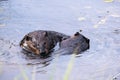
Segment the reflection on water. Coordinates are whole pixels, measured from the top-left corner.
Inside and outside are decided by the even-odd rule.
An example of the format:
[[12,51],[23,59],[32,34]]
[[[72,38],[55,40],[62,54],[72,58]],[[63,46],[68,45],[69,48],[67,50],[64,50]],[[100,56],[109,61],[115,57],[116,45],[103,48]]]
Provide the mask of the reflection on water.
[[20,64],[32,65],[36,65],[43,64],[45,66],[49,65],[51,60],[52,60],[52,57],[48,56],[49,57],[42,57],[29,53],[25,53],[25,51],[23,52],[19,46],[18,44],[13,44],[15,43],[2,39],[0,39],[0,43],[3,45],[0,46],[1,48],[0,52],[1,51],[0,55],[1,61],[2,62],[3,62],[11,64],[18,64],[22,63]]
[[[46,0],[0,0],[0,80],[26,80],[24,79],[33,80],[50,80],[48,79],[55,80],[65,80],[62,78],[66,77],[70,80],[113,80],[113,78],[117,80],[120,80],[120,62],[119,64],[120,58],[120,54],[119,56],[120,48],[120,12],[120,2],[117,0],[107,3],[101,0],[97,1],[98,0],[92,0],[87,1],[83,0],[62,0],[56,1],[58,0],[53,0],[50,2]],[[82,30],[82,32],[81,33],[90,39],[90,49],[76,56],[72,64],[70,63],[72,55],[65,55],[61,56],[57,55],[51,55],[46,58],[37,57],[33,55],[27,55],[22,52],[21,53],[21,48],[19,47],[19,43],[25,34],[31,31],[38,30],[38,29],[43,30],[52,30],[64,33],[69,35],[73,35],[76,31]],[[70,69],[69,73],[66,76],[66,71],[68,70]],[[67,51],[59,51],[60,54]],[[71,68],[72,65],[72,70]]]

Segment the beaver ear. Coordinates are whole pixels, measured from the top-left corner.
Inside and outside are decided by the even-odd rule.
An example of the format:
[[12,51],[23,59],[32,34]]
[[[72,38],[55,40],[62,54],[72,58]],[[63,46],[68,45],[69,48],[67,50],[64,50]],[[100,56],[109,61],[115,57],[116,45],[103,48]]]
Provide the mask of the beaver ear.
[[27,34],[25,38],[27,41],[31,40],[33,39],[29,36]]
[[44,31],[43,35],[46,37],[47,35],[48,37],[48,35],[47,31]]
[[73,35],[76,36],[81,35],[79,34],[81,33],[77,32]]

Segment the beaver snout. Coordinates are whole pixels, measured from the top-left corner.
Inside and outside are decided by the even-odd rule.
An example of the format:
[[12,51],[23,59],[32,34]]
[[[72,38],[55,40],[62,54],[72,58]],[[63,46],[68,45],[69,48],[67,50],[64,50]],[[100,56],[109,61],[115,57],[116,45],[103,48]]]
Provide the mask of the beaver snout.
[[46,54],[46,52],[41,50],[40,49],[40,54]]
[[44,54],[42,53],[46,54],[46,52],[44,48],[42,48],[44,47],[40,48],[39,52],[40,50],[40,54]]

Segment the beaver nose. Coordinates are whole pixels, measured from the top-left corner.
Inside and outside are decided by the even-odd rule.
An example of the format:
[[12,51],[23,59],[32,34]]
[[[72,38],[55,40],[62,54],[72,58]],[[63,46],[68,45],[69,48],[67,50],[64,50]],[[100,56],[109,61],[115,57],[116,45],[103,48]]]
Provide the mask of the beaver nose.
[[40,50],[40,53],[45,53],[45,51],[42,47]]
[[46,52],[43,52],[39,54],[42,56],[46,56]]
[[39,53],[41,54],[45,54],[47,52],[44,51],[42,52]]
[[45,56],[46,55],[46,51],[42,48],[40,50],[40,54],[41,56]]

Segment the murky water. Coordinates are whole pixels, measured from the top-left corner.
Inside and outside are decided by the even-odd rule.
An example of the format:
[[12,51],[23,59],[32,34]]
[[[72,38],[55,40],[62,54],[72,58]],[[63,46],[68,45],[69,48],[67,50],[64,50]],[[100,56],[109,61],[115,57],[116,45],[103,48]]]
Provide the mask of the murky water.
[[[44,0],[0,0],[0,80],[120,80],[120,24],[120,2],[119,0],[115,0],[112,2],[106,2],[103,0],[87,0],[89,1],[81,0],[50,0],[52,1]],[[90,40],[90,49],[86,51],[82,54],[72,57],[75,55],[61,55],[63,56],[56,55],[51,57],[45,58],[38,58],[34,59],[34,57],[30,57],[22,53],[20,48],[19,46],[19,42],[23,37],[25,34],[31,31],[38,30],[38,29],[43,30],[52,30],[64,33],[69,35],[73,35],[76,31],[82,30],[82,34],[89,38]]]

